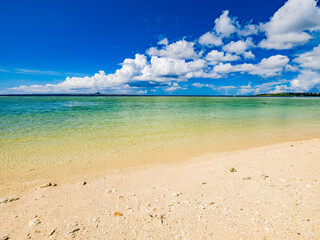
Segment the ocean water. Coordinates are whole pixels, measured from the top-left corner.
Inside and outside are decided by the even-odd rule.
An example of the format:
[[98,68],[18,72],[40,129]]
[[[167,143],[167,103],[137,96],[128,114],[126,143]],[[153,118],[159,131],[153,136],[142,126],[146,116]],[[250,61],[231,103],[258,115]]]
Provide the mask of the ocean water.
[[96,169],[115,168],[123,168],[143,164],[167,162],[185,159],[207,153],[249,148],[278,142],[305,139],[320,136],[320,98],[258,98],[208,97],[0,97],[0,179],[13,178],[48,176],[52,174],[70,174],[84,172]]

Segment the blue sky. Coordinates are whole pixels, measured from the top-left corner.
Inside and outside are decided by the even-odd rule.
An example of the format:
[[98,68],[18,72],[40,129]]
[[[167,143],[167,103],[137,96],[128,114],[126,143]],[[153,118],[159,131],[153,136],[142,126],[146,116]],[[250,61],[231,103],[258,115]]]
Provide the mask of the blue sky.
[[150,1],[36,1],[0,1],[0,93],[93,93],[98,91],[103,93],[154,94],[171,94],[253,94],[271,92],[320,92],[320,15],[319,4],[314,0],[262,1],[230,1],[161,1],[161,4]]

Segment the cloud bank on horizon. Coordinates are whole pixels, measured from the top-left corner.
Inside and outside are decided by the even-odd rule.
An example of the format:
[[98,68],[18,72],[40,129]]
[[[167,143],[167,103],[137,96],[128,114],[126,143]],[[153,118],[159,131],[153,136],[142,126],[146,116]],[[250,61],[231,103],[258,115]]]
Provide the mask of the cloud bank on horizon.
[[[171,42],[166,38],[161,39],[156,46],[147,49],[144,53],[136,54],[133,59],[127,58],[120,64],[120,68],[113,73],[107,74],[102,70],[92,76],[80,77],[68,77],[62,82],[55,84],[21,86],[8,89],[10,93],[64,93],[87,92],[121,93],[151,94],[160,90],[167,93],[173,93],[178,90],[183,90],[189,88],[208,88],[222,93],[247,94],[290,92],[320,92],[320,10],[315,0],[289,0],[273,14],[268,22],[255,24],[248,22],[242,24],[226,10],[214,21],[214,28],[195,39],[191,40],[184,37],[177,41]],[[242,86],[226,85],[221,84],[216,85],[209,82],[215,79],[223,82],[231,76],[256,77],[261,81],[256,85],[248,81],[247,85]]]

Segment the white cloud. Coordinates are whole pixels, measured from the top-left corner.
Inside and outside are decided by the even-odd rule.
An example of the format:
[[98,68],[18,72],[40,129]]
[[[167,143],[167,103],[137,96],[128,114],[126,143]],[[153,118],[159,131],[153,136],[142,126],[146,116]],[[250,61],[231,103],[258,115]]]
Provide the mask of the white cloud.
[[287,64],[285,67],[285,71],[290,72],[294,72],[298,71],[298,67],[296,66],[292,66],[294,65]]
[[278,84],[283,84],[288,82],[288,80],[281,80],[277,81],[267,82],[253,86],[252,85],[250,81],[248,85],[240,86],[240,87],[237,93],[237,94],[244,95],[252,94],[267,93],[272,93],[270,92],[277,93],[279,92],[275,89],[281,88],[278,86],[282,86],[283,89],[284,87],[285,89],[286,85],[280,85]]
[[217,73],[224,73],[224,74],[233,72],[237,72],[248,73],[252,75],[259,75],[263,77],[271,77],[281,75],[281,73],[289,61],[288,57],[281,55],[275,55],[268,58],[265,58],[261,60],[262,61],[257,64],[247,64],[247,63],[235,65],[231,65],[230,63],[225,63],[227,64],[219,63],[221,64],[215,66],[214,69]]
[[192,84],[194,87],[199,88],[209,88],[216,91],[224,91],[225,93],[230,90],[233,90],[237,88],[236,86],[216,86],[212,84],[205,84],[199,83],[196,83]]
[[52,92],[56,93],[73,92],[81,91],[84,92],[90,91],[94,91],[98,89],[114,89],[120,91],[124,91],[128,90],[129,86],[127,84],[134,76],[139,75],[142,69],[147,66],[147,60],[145,55],[136,54],[134,59],[125,59],[123,63],[121,68],[117,70],[114,74],[110,74],[106,75],[104,71],[100,71],[91,77],[67,77],[66,80],[60,83],[56,84],[37,85],[23,86],[12,88],[13,92],[32,92],[43,93]]
[[229,37],[232,33],[236,32],[236,28],[234,25],[234,20],[229,17],[229,11],[227,10],[225,10],[220,17],[215,20],[215,28],[214,28],[217,34],[221,35],[223,37]]
[[254,86],[255,90],[255,92],[256,94],[261,93],[267,93],[271,91],[271,89],[277,88],[278,87],[277,85],[289,82],[288,80],[281,80],[277,81],[267,82],[257,85]]
[[237,31],[240,36],[247,36],[254,35],[258,34],[259,30],[259,27],[256,25],[252,24],[248,24],[246,25],[245,25],[242,29],[238,27]]
[[316,46],[318,47],[313,48],[313,50],[299,55],[299,56],[292,61],[299,63],[301,67],[306,68],[308,68],[314,70],[320,70],[320,45]]
[[274,94],[285,92],[287,92],[291,89],[286,85],[277,85],[273,90],[269,91],[269,93]]
[[303,44],[307,42],[311,37],[311,35],[305,31],[312,31],[320,29],[320,11],[315,0],[288,0],[273,16],[268,23],[262,25],[261,29],[266,32],[267,38],[261,42],[259,46],[263,48],[272,49],[289,49],[295,46]]
[[303,70],[297,77],[290,82],[290,88],[295,91],[298,91],[307,92],[311,90],[317,86],[319,87],[320,81],[320,74],[317,72],[316,72],[309,70]]
[[198,41],[201,45],[210,46],[221,46],[223,43],[221,38],[217,36],[216,35],[216,34],[212,32],[208,32],[206,33],[200,37]]
[[229,53],[220,52],[216,50],[212,50],[207,54],[206,59],[207,60],[213,65],[218,63],[219,62],[225,62],[236,61],[240,59],[240,57],[236,55],[233,55]]
[[190,78],[186,74],[191,74],[200,71],[206,67],[206,61],[202,59],[198,59],[193,61],[186,62],[185,60],[181,59],[176,59],[163,57],[151,56],[150,64],[146,66],[141,70],[141,74],[135,77],[134,80],[146,81],[150,81],[167,82],[176,80],[177,81],[184,81]]
[[241,41],[243,40],[235,41],[237,42],[232,41],[228,44],[223,47],[223,50],[229,52],[238,54],[242,54],[249,48],[254,46],[254,45],[251,38],[247,38],[246,41]]
[[186,76],[188,79],[193,78],[205,78],[216,79],[221,78],[221,75],[211,69],[202,69],[197,71],[196,71],[186,74]]
[[287,56],[281,55],[273,55],[275,56],[270,56],[272,57],[262,59],[260,63],[259,62],[260,67],[269,69],[282,68],[287,64],[289,60]]
[[301,71],[298,75],[298,76],[291,80],[287,80],[285,81],[290,82],[290,86],[284,85],[279,85],[274,88],[275,89],[269,92],[271,93],[292,92],[319,92],[320,90],[320,76],[319,72],[317,72],[307,69]]
[[137,93],[137,94],[142,95],[147,93],[147,90],[142,91],[144,90],[139,90]]
[[259,45],[260,47],[268,49],[275,49],[279,50],[286,49],[290,49],[295,46],[298,45],[305,44],[311,37],[310,35],[304,32],[298,33],[294,32],[290,32],[290,33],[277,34],[269,36],[266,40],[262,40]]
[[166,38],[164,38],[158,42],[158,45],[168,45],[169,43],[168,39]]
[[244,85],[239,87],[239,89],[237,93],[239,95],[247,95],[251,94],[256,93],[256,89],[251,86],[251,82],[249,82],[248,85]]
[[289,80],[278,80],[280,81],[265,82],[254,86],[253,87],[251,82],[250,82],[246,85],[238,86],[240,87],[229,85],[231,86],[216,86],[212,84],[195,83],[191,85],[197,88],[209,88],[213,90],[220,91],[229,91],[236,90],[236,92],[233,92],[239,95],[249,95],[263,93],[277,93],[285,91],[289,91],[290,89],[291,88],[284,84],[286,84],[290,82]]
[[200,37],[198,41],[201,45],[210,47],[217,46],[221,46],[223,43],[223,38],[228,38],[231,34],[236,33],[240,36],[245,36],[255,35],[259,32],[259,28],[258,25],[252,24],[251,25],[251,21],[243,26],[240,25],[238,21],[234,18],[229,17],[229,11],[225,9],[220,17],[215,19],[215,27],[210,31],[204,34]]
[[181,89],[187,89],[183,87],[182,87],[176,82],[172,82],[172,84],[171,82],[167,88],[165,88],[166,93],[167,92],[171,92]]
[[251,74],[255,75],[259,75],[263,77],[271,77],[281,75],[281,73],[289,61],[288,57],[287,56],[279,55],[273,55],[275,56],[270,56],[272,57],[262,59],[260,63],[256,65],[255,69],[248,72]]
[[243,55],[245,59],[254,59],[255,57],[255,55],[250,51],[246,51],[248,52],[244,52]]
[[146,52],[149,56],[156,56],[169,58],[178,59],[196,59],[200,57],[202,53],[196,53],[194,49],[194,44],[193,42],[189,42],[185,40],[182,40],[166,45],[163,48],[159,49],[155,47],[153,47],[149,48]]

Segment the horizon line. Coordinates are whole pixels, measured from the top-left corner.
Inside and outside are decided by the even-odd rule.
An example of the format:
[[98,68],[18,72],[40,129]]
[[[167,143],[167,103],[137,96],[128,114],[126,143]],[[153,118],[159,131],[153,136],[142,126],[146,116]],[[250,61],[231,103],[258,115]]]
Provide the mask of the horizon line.
[[146,94],[142,95],[136,94],[114,94],[92,93],[47,93],[41,94],[41,93],[19,94],[0,94],[0,97],[8,97],[23,96],[28,97],[37,96],[41,97],[42,96],[49,96],[47,97],[54,96],[71,96],[69,97],[75,96],[73,97],[79,96],[77,97],[86,96],[92,96],[97,97],[101,96],[112,97],[112,96],[117,97],[131,97],[129,96],[136,97],[261,97],[265,96],[266,97],[271,96],[269,97],[276,96],[320,96],[320,93],[314,92],[316,93],[309,93],[301,92],[297,93],[291,92],[287,92],[289,93],[265,93],[250,95],[219,95],[197,94],[184,95],[182,94],[172,95],[167,95],[163,94],[159,95],[152,95]]

